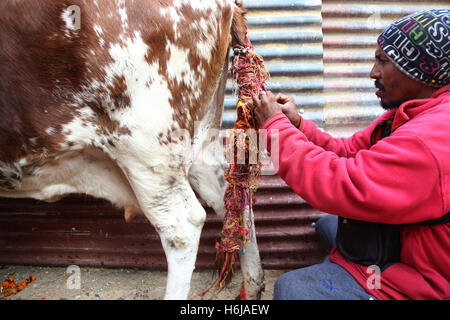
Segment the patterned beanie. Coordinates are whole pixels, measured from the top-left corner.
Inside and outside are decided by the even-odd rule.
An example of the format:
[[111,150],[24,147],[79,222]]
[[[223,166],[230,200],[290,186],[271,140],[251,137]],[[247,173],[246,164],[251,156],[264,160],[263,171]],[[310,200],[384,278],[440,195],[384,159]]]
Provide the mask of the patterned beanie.
[[442,87],[450,83],[450,9],[432,9],[410,15],[400,19],[389,26],[382,32],[378,38],[378,44],[384,52],[402,72],[411,78],[425,84],[436,87]]

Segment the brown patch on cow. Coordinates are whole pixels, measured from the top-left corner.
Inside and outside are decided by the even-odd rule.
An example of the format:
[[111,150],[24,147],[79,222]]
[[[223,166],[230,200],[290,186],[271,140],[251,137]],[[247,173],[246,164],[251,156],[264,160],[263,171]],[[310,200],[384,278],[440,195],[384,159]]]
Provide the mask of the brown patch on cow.
[[[225,8],[216,12],[209,10],[198,12],[187,3],[175,10],[182,18],[177,25],[177,29],[182,31],[182,36],[176,37],[172,23],[168,16],[160,15],[158,9],[148,13],[147,32],[143,36],[144,41],[149,47],[146,59],[149,64],[159,63],[159,74],[163,76],[173,97],[169,101],[173,109],[173,120],[177,122],[180,128],[189,130],[192,137],[194,133],[194,121],[201,119],[209,105],[208,100],[213,94],[216,83],[210,79],[219,79],[226,57],[233,12],[231,8]],[[197,99],[193,97],[191,88],[183,82],[179,82],[168,78],[167,73],[167,65],[170,54],[167,50],[167,43],[173,43],[181,49],[189,50],[188,61],[191,69],[200,86],[201,96]],[[206,41],[206,36],[215,33],[217,39],[216,46],[212,52],[212,59],[208,62],[203,59],[196,49],[195,43]],[[207,20],[211,17],[215,17],[220,28],[213,30],[210,24],[205,35],[194,28],[196,23],[203,18]],[[198,69],[199,65],[203,67],[204,77]],[[170,142],[170,132],[165,132],[164,134]],[[133,17],[129,14],[129,19],[133,21]],[[167,140],[163,140],[164,145]]]
[[112,139],[108,139],[107,142],[111,147],[115,147],[116,145]]
[[166,138],[166,135],[161,132],[160,132],[157,137],[157,139],[160,145],[168,145],[168,142]]
[[220,27],[216,31],[216,46],[212,52],[212,59],[206,66],[204,69],[206,72],[206,77],[203,78],[201,84],[200,89],[202,93],[202,97],[196,102],[198,106],[192,109],[194,113],[193,118],[196,120],[200,120],[205,113],[209,105],[206,100],[206,97],[212,97],[216,88],[217,82],[212,82],[211,79],[219,79],[222,73],[223,67],[227,62],[229,42],[229,38],[231,25],[232,8],[227,7],[221,10],[222,15],[217,17],[218,21],[217,22]]
[[109,144],[112,145],[114,144],[111,136],[115,134],[120,135],[131,135],[131,131],[126,127],[122,126],[120,122],[116,120],[111,120],[107,113],[99,113],[96,123],[97,127],[96,133],[102,137],[110,137],[109,140],[110,140]]
[[[114,77],[112,85],[109,85],[108,87],[110,94],[111,99],[114,103],[115,108],[120,109],[126,108],[130,106],[131,100],[128,94],[126,93],[127,89],[126,81],[124,76],[123,75],[121,76],[116,76]],[[115,110],[110,110],[113,111]]]
[[[0,78],[0,143],[2,147],[0,151],[0,161],[12,163],[24,158],[30,153],[39,157],[50,156],[58,151],[65,138],[62,129],[64,125],[72,121],[76,115],[77,108],[74,103],[74,97],[82,88],[86,81],[87,73],[85,55],[86,48],[89,48],[92,36],[91,32],[70,33],[72,39],[65,34],[65,23],[62,18],[62,12],[73,4],[82,8],[81,30],[89,30],[89,16],[80,0],[43,0],[38,3],[24,0],[0,2],[0,67],[2,74]],[[53,128],[52,134],[47,134],[46,129]]]
[[127,135],[131,136],[132,134],[131,130],[127,127],[123,126],[121,126],[118,131],[119,134],[123,135]]
[[168,186],[171,188],[173,188],[176,184],[177,179],[175,177],[171,176],[169,176],[168,182]]
[[[183,129],[189,129],[191,132],[191,136],[193,136],[193,121],[200,119],[199,114],[204,114],[208,106],[204,98],[210,96],[208,90],[204,91],[205,87],[203,81],[206,79],[217,79],[211,72],[210,67],[213,61],[208,64],[199,54],[196,49],[195,44],[203,41],[207,41],[206,36],[215,32],[209,24],[206,34],[193,30],[191,25],[201,19],[208,19],[216,15],[210,10],[205,11],[201,13],[192,9],[190,5],[183,5],[178,12],[183,18],[177,27],[182,30],[186,30],[181,38],[176,41],[176,45],[189,51],[188,61],[191,69],[200,83],[200,91],[203,93],[199,99],[195,99],[191,93],[192,88],[188,87],[186,83],[168,79],[169,91],[179,94],[173,94],[170,103],[174,108],[174,113],[173,118],[179,125]],[[202,78],[198,68],[201,64],[206,75]],[[186,106],[189,111],[186,113]],[[215,52],[211,53],[214,57]],[[188,120],[188,114],[191,121]]]

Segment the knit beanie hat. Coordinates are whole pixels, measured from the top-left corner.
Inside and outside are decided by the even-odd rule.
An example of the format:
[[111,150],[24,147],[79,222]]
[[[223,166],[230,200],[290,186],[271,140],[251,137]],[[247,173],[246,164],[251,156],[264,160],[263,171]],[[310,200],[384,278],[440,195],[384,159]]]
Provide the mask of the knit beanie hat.
[[428,85],[436,87],[442,87],[450,83],[450,9],[433,9],[416,13],[402,18],[388,26],[378,37],[378,44],[384,52],[402,72],[413,79]]

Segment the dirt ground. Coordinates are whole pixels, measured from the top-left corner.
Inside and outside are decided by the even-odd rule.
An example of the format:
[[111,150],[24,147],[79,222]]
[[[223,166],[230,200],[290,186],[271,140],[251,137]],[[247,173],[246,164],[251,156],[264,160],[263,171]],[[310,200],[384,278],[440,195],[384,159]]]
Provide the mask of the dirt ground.
[[[7,298],[9,300],[156,300],[163,299],[165,290],[167,271],[156,271],[129,269],[91,268],[80,267],[79,272],[79,290],[75,277],[77,273],[62,267],[15,266],[8,265],[0,267],[0,284],[10,276],[14,276],[14,282],[19,283],[33,275],[37,278],[20,292]],[[213,281],[213,272],[208,270],[196,270],[193,274],[189,299],[201,300],[200,294],[206,290]],[[240,272],[237,272],[231,284],[214,298],[218,300],[234,300],[239,293],[242,279]],[[275,280],[286,271],[278,270],[265,270],[266,285],[262,300],[271,300],[273,296],[273,288]],[[1,294],[0,298],[5,298]]]

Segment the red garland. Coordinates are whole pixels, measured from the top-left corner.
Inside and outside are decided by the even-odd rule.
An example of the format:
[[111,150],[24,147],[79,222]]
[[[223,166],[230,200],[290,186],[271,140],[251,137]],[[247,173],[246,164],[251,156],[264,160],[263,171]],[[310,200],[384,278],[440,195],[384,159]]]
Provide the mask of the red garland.
[[[216,258],[216,267],[219,272],[219,276],[211,286],[201,296],[205,295],[211,288],[218,285],[218,293],[230,282],[234,273],[234,267],[240,252],[245,255],[245,244],[248,234],[246,229],[245,212],[246,206],[252,211],[253,195],[256,190],[261,168],[258,152],[259,142],[257,136],[257,130],[259,126],[254,116],[253,96],[258,96],[262,90],[266,91],[266,81],[268,77],[262,57],[255,53],[254,48],[247,37],[245,47],[240,46],[234,47],[234,58],[231,70],[233,82],[238,88],[237,118],[234,128],[231,132],[231,137],[227,152],[234,157],[225,173],[225,178],[228,184],[224,197],[224,202],[226,211],[220,241],[216,242],[217,253]],[[237,90],[234,85],[234,93]],[[241,291],[245,292],[243,287]]]

